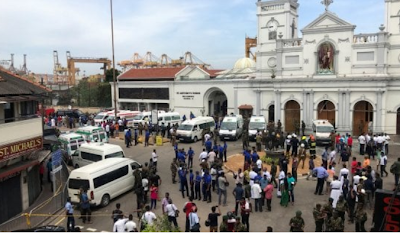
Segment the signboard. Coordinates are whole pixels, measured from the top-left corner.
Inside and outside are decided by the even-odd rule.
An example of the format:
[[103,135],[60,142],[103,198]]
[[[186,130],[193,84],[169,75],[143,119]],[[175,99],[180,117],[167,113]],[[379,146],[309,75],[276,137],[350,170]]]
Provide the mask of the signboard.
[[375,194],[375,206],[373,219],[374,225],[373,231],[396,232],[400,232],[400,193],[397,193],[397,195],[393,196],[393,191],[384,190],[378,189]]
[[151,121],[153,125],[159,124],[158,123],[158,110],[152,110],[151,113]]
[[58,150],[52,153],[52,162],[53,168],[58,166],[61,165],[62,159],[62,153],[60,149],[58,149]]
[[43,145],[43,138],[41,136],[33,138],[22,141],[16,142],[9,144],[0,146],[0,161],[11,159],[19,156],[20,154],[37,150],[42,149]]
[[177,95],[181,95],[184,100],[193,100],[195,97],[195,95],[199,95],[202,93],[198,92],[176,92]]

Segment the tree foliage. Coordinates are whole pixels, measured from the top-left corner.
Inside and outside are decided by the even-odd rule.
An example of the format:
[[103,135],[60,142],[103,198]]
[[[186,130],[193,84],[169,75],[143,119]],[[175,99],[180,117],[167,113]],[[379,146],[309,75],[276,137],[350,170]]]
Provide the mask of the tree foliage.
[[[103,82],[113,82],[113,68],[112,68],[108,70],[107,69],[106,74],[105,81]],[[121,73],[122,72],[117,69],[115,69],[115,77],[119,76]]]
[[173,224],[168,221],[168,216],[164,215],[162,216],[157,216],[157,218],[154,222],[152,226],[148,225],[141,231],[144,232],[179,232],[181,231],[179,227],[175,227]]

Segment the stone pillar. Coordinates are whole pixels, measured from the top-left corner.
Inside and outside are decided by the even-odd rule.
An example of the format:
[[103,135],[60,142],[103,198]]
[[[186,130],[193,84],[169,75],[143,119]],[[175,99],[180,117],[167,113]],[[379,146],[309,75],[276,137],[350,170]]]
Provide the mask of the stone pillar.
[[257,115],[261,115],[261,91],[259,90],[255,90],[256,94],[256,107],[255,111],[256,109],[255,114]]
[[235,115],[239,114],[238,107],[238,90],[236,89],[234,89],[234,105],[233,103],[234,113]]
[[275,106],[274,115],[275,121],[276,123],[279,119],[284,125],[284,121],[285,120],[281,119],[281,113],[282,109],[281,104],[281,91],[279,90],[275,90]]
[[301,109],[301,121],[307,122],[306,121],[306,120],[308,117],[308,108],[307,93],[304,89],[303,92],[303,101],[302,99],[303,105]]
[[383,115],[382,106],[382,98],[384,91],[383,92],[380,88],[377,92],[377,96],[376,113],[376,120],[372,122],[374,122],[374,132],[383,132],[382,123],[382,113]]
[[138,101],[137,106],[138,111],[140,111],[140,103]]
[[387,72],[386,66],[385,65],[385,61],[387,57],[386,48],[387,44],[387,32],[384,32],[382,29],[378,34],[378,36],[377,41],[378,39],[377,48],[378,46],[377,53],[377,74],[386,74]]
[[352,125],[350,119],[350,92],[348,89],[345,93],[344,107],[345,129],[347,131],[351,131]]
[[342,131],[344,130],[343,127],[344,123],[343,114],[343,105],[344,107],[342,91],[339,88],[338,93],[338,100],[337,107],[338,115],[336,120],[335,125],[336,126],[338,131]]
[[307,121],[306,123],[310,126],[312,125],[312,121],[314,118],[314,92],[312,89],[309,93],[309,118],[308,116]]
[[276,76],[280,76],[282,75],[282,71],[283,53],[283,43],[282,39],[278,39],[276,45],[277,46],[276,53],[276,61],[277,59],[275,70],[276,68],[275,72]]

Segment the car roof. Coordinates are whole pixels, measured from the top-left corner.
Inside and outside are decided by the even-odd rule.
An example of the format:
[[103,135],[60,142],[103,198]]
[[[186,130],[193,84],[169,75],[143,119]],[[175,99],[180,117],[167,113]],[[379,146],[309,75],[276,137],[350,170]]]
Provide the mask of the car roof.
[[78,138],[83,138],[81,134],[77,134],[77,133],[72,132],[70,133],[62,134],[58,137],[61,139],[65,139]]
[[97,162],[92,163],[88,165],[75,169],[72,172],[71,170],[71,174],[74,173],[80,174],[81,173],[90,174],[106,169],[111,166],[123,163],[130,162],[137,162],[129,158],[109,158],[107,159],[101,160]]

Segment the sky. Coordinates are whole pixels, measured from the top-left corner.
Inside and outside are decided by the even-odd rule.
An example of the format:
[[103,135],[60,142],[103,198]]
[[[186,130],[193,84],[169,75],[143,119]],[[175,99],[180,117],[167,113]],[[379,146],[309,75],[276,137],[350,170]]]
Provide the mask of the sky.
[[[206,63],[211,64],[213,69],[228,69],[232,67],[237,59],[244,57],[244,36],[255,37],[257,31],[256,0],[113,0],[115,53],[116,69],[118,61],[131,59],[135,51],[143,56],[149,51],[159,58],[164,53],[174,59],[179,59],[187,50]],[[23,65],[23,54],[27,54],[27,67],[31,72],[53,74],[53,51],[57,49],[61,66],[66,66],[66,51],[70,51],[73,57],[105,57],[112,58],[110,10],[110,0],[1,0],[0,29],[0,60],[9,60],[11,52],[15,54],[14,60],[15,68]],[[384,0],[334,0],[329,9],[343,19],[357,26],[354,33],[373,33],[379,31],[378,27],[384,23]],[[299,30],[325,12],[320,0],[297,0],[300,5],[299,12]],[[100,64],[76,64],[87,75],[101,73]]]

